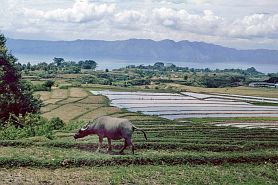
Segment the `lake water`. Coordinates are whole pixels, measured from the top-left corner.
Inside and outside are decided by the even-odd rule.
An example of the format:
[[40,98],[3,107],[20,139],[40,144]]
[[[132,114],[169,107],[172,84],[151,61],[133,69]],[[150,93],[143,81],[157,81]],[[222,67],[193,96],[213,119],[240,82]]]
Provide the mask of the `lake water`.
[[[197,68],[202,69],[206,68],[215,69],[228,69],[235,68],[246,69],[250,67],[254,67],[259,71],[266,73],[273,73],[278,72],[278,65],[266,64],[265,63],[259,64],[245,64],[233,62],[234,63],[205,63],[178,61],[164,61],[142,60],[124,60],[104,58],[93,58],[93,60],[95,60],[98,64],[98,65],[97,69],[104,70],[104,69],[108,69],[110,70],[128,66],[129,65],[152,65],[156,62],[172,63],[178,66],[182,67]],[[31,64],[35,64],[41,62],[45,62],[49,63],[52,62],[53,58],[56,57],[61,57],[68,61],[70,60],[75,61],[90,59],[92,59],[92,58],[72,57],[69,55],[65,56],[43,55],[37,55],[19,54],[15,54],[15,55],[20,63],[26,63],[30,62]]]

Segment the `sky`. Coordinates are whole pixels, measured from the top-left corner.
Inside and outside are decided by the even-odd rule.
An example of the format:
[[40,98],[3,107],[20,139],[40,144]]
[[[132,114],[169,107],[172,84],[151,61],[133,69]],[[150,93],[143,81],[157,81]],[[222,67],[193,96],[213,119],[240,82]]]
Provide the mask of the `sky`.
[[74,40],[79,39],[102,40],[120,40],[133,38],[137,38],[158,40],[169,39],[177,41],[183,40],[207,42],[240,49],[254,49],[261,48],[278,50],[278,0],[182,0],[141,0],[139,1],[131,0],[35,0],[0,0],[0,31],[10,38],[45,40]]

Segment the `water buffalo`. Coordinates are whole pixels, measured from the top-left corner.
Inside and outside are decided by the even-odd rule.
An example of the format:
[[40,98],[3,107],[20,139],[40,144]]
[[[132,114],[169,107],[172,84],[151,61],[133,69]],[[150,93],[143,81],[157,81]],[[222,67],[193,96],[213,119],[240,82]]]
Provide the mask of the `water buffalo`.
[[132,142],[132,134],[134,130],[138,130],[142,132],[143,132],[145,138],[147,141],[146,133],[142,130],[136,127],[127,119],[110,117],[111,116],[103,116],[94,120],[92,123],[90,122],[85,126],[78,131],[74,136],[75,139],[81,138],[90,135],[94,134],[98,135],[99,139],[99,142],[97,151],[99,151],[101,147],[103,139],[104,138],[106,137],[108,142],[108,152],[111,152],[111,140],[118,140],[123,138],[125,141],[124,140],[124,145],[120,151],[120,153],[123,153],[124,149],[129,146],[131,145],[132,147],[132,152],[134,155],[134,146]]

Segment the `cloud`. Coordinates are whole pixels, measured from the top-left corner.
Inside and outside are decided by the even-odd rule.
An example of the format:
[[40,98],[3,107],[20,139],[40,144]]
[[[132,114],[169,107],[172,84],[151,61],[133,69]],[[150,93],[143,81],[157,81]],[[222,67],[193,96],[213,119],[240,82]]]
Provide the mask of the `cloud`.
[[185,31],[193,33],[208,35],[216,36],[218,35],[226,37],[241,38],[252,39],[253,37],[270,38],[274,38],[278,39],[278,14],[254,14],[233,20],[228,20],[223,17],[217,16],[210,10],[204,10],[202,14],[192,14],[188,13],[185,9],[178,10],[171,8],[164,8],[157,8],[152,10],[153,16],[154,21],[155,19],[156,24],[175,30]]
[[228,25],[228,30],[226,30],[226,32],[229,36],[236,37],[247,37],[245,38],[259,37],[274,38],[278,38],[278,14],[272,14],[274,15],[268,14],[252,14],[254,15],[246,16],[242,19],[238,19],[232,22],[232,24]]
[[22,28],[18,28],[16,31],[20,33],[25,33],[29,34],[38,33],[40,32],[40,29],[32,27],[26,27]]
[[[27,8],[24,8],[23,14],[26,18],[27,22],[31,24],[38,25],[45,21],[51,22],[55,22],[79,24],[88,24],[88,27],[91,27],[91,23],[99,23],[99,25],[94,24],[94,26],[108,26],[112,29],[124,29],[137,31],[150,29],[147,27],[151,27],[155,30],[162,28],[174,31],[186,32],[211,36],[217,36],[239,38],[263,37],[268,38],[278,38],[278,14],[254,14],[232,20],[228,20],[223,17],[215,15],[215,13],[211,10],[204,10],[200,13],[190,13],[185,9],[180,9],[168,7],[153,8],[149,10],[120,9],[116,7],[115,3],[103,4],[90,3],[88,0],[76,0],[72,7],[62,9],[60,8],[47,11]],[[23,30],[34,31],[38,29],[36,28],[32,29],[29,25],[27,28],[20,28],[19,32]],[[198,3],[206,3],[206,0],[201,0],[194,2]]]
[[196,33],[201,33],[214,34],[215,30],[217,30],[217,27],[221,26],[224,19],[218,16],[215,16],[213,12],[210,10],[205,10],[204,9],[203,14],[192,14],[188,13],[185,9],[178,10],[170,8],[166,8],[165,7],[161,8],[157,8],[152,11],[154,20],[155,20],[158,25],[160,25],[171,28],[171,29],[175,29],[193,32]]
[[115,9],[115,4],[97,4],[91,3],[90,4],[88,0],[78,0],[73,4],[72,8],[62,9],[61,8],[49,11],[43,11],[32,9],[25,9],[25,15],[28,17],[42,18],[49,21],[65,22],[80,23],[84,23],[92,21],[98,21],[108,16],[112,16]]
[[133,29],[140,28],[140,26],[148,21],[144,13],[140,12],[141,11],[131,10],[126,10],[116,13],[112,19],[113,24],[117,27],[122,28]]

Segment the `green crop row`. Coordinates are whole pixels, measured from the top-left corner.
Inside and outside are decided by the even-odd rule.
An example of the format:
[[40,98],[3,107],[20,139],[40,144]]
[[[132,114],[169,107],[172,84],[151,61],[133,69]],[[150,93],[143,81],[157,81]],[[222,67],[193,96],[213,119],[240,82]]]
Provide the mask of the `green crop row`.
[[[134,142],[136,149],[144,149],[165,150],[171,150],[176,151],[174,150],[185,151],[212,151],[216,152],[235,151],[249,151],[261,149],[278,149],[278,142],[253,142],[240,144],[234,143],[228,143],[224,144],[209,142],[178,142],[164,141],[166,142],[148,141],[136,142],[136,139]],[[51,140],[42,142],[27,141],[29,140],[23,141],[0,141],[0,146],[26,146],[24,147],[31,146],[55,147],[60,148],[89,148],[92,150],[96,150],[97,146],[97,141],[87,140],[80,142],[76,142],[72,140],[64,139],[66,140]],[[123,142],[121,141],[113,142],[113,148],[118,149],[122,148]],[[103,147],[106,147],[106,140]]]
[[142,155],[136,156],[122,156],[97,158],[88,156],[84,157],[53,158],[47,159],[39,159],[34,157],[26,156],[18,156],[4,157],[0,157],[0,167],[23,167],[27,166],[38,167],[49,167],[53,168],[66,167],[94,166],[134,165],[163,165],[167,164],[170,165],[193,164],[207,164],[220,165],[225,164],[248,163],[278,163],[278,155],[266,154],[258,154],[248,155],[238,154],[236,155],[213,156],[207,155],[200,155],[202,156],[194,155],[159,155],[151,156],[153,155],[143,156]]

